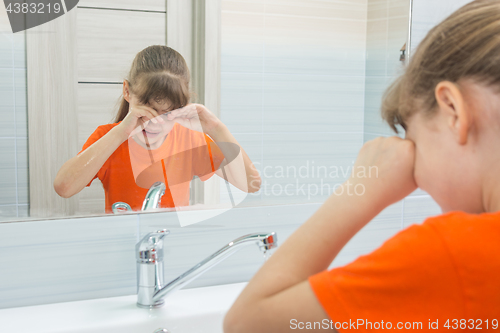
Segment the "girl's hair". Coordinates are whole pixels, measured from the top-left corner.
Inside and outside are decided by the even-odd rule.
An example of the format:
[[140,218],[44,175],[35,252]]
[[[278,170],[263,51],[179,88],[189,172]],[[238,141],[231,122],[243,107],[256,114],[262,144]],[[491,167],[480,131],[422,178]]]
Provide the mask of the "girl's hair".
[[406,121],[419,109],[428,117],[434,115],[437,109],[437,102],[435,96],[435,88],[439,82],[446,81],[457,83],[463,79],[470,79],[488,86],[496,86],[500,88],[500,0],[476,0],[462,7],[430,31],[420,44],[409,62],[404,74],[397,79],[385,92],[382,104],[382,116],[396,133],[398,123],[406,130]]
[[[185,60],[178,52],[168,46],[158,45],[154,45],[146,48],[138,53],[133,62],[128,78],[130,92],[137,96],[141,104],[147,104],[152,99],[158,102],[167,101],[171,103],[170,109],[175,109],[188,105],[190,98],[189,84],[190,78],[190,73]],[[123,98],[114,122],[116,123],[124,119],[129,110],[129,103]]]

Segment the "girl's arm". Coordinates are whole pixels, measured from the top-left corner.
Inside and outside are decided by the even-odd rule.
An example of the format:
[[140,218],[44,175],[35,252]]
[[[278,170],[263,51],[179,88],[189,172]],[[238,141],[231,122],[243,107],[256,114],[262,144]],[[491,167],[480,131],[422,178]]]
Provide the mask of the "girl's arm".
[[68,198],[80,192],[94,177],[107,160],[120,145],[128,138],[130,134],[138,125],[143,123],[148,120],[155,121],[163,121],[155,110],[147,106],[138,104],[135,99],[135,97],[131,97],[131,102],[129,112],[122,122],[111,130],[85,150],[65,163],[63,165],[58,172],[54,181],[54,189],[61,197]]
[[[167,120],[172,120],[187,128],[208,134],[215,142],[226,143],[231,143],[238,146],[241,153],[242,158],[238,157],[223,167],[226,174],[227,179],[231,184],[244,191],[252,193],[256,192],[260,189],[261,179],[258,171],[255,167],[247,154],[225,125],[212,113],[203,105],[198,104],[190,104],[182,108],[172,111],[165,115]],[[222,144],[218,146],[225,156],[234,156],[231,145],[226,145]],[[215,173],[224,179],[223,172],[219,169]]]
[[68,198],[78,193],[91,181],[114,151],[128,138],[120,124],[112,129],[97,141],[82,152],[64,163],[57,174],[54,183],[54,189],[61,197]]
[[[287,240],[263,266],[251,280],[227,314],[223,324],[225,333],[264,332],[281,332],[294,331],[294,322],[322,322],[329,319],[327,315],[317,300],[308,282],[309,277],[327,269],[342,248],[358,231],[387,206],[400,200],[417,188],[413,176],[414,154],[413,142],[395,137],[375,139],[365,144],[361,150],[355,165],[353,176],[326,201],[315,214],[294,233]],[[368,174],[369,166],[378,173],[370,178],[355,178],[356,172],[363,167]],[[357,196],[353,190],[356,185],[365,187],[364,195]],[[324,331],[324,327],[317,330]]]
[[[238,146],[241,152],[242,160],[238,157],[227,165],[223,166],[216,171],[216,174],[222,178],[226,176],[228,181],[239,189],[248,193],[252,193],[256,192],[260,189],[261,179],[258,171],[255,167],[243,148],[237,141],[226,126],[221,122],[216,129],[207,134],[216,142],[227,142],[232,143]],[[225,156],[231,156],[232,152],[226,152],[224,151],[233,148],[226,145],[219,145],[219,147]],[[225,175],[220,169],[224,166]]]

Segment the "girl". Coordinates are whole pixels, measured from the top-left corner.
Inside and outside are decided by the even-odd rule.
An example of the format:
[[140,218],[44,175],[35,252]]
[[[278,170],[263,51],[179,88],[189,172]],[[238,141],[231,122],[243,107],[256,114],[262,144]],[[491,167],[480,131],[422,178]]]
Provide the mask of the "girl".
[[[226,316],[224,324],[225,332],[286,332],[301,329],[309,331],[377,331],[383,329],[403,329],[411,331],[445,331],[470,329],[497,330],[500,324],[500,241],[500,174],[498,170],[500,159],[500,30],[500,2],[496,0],[476,0],[463,7],[432,30],[420,45],[405,72],[387,91],[382,108],[383,117],[395,130],[399,123],[406,131],[406,138],[391,137],[372,140],[361,148],[355,166],[378,167],[378,177],[360,179],[353,176],[343,186],[361,184],[366,190],[363,196],[332,195],[319,210],[286,241],[250,281]],[[357,232],[386,207],[404,198],[418,187],[427,191],[441,207],[445,214],[427,220],[400,232],[371,254],[359,258],[348,265],[327,271],[329,265],[342,248]]]
[[[256,192],[260,186],[260,176],[247,155],[223,123],[201,104],[190,104],[189,86],[190,74],[184,58],[176,51],[166,46],[155,45],[147,48],[138,53],[133,62],[128,79],[123,81],[123,99],[114,123],[100,126],[96,130],[89,138],[78,155],[69,160],[61,167],[54,181],[54,188],[59,195],[66,198],[73,196],[92,183],[95,178],[100,178],[105,191],[106,212],[111,212],[111,205],[116,202],[124,202],[130,205],[133,210],[140,210],[149,187],[155,181],[159,180],[167,183],[167,188],[161,203],[161,208],[189,205],[189,183],[195,174],[203,180],[208,179],[214,172],[218,174],[225,170],[227,179],[235,186],[247,192]],[[241,152],[243,164],[231,163],[222,169],[218,169],[226,155],[234,155],[234,146]]]

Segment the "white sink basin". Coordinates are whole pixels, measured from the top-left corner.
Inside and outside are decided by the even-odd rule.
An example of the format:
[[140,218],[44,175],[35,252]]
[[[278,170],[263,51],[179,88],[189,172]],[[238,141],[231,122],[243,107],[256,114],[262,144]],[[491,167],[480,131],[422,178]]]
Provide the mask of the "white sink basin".
[[181,290],[165,298],[165,304],[162,308],[149,310],[136,307],[137,296],[129,296],[24,307],[0,310],[0,332],[5,333],[145,333],[151,333],[160,328],[165,328],[171,333],[222,333],[222,327],[223,317],[244,287],[247,283],[240,283],[218,286]]

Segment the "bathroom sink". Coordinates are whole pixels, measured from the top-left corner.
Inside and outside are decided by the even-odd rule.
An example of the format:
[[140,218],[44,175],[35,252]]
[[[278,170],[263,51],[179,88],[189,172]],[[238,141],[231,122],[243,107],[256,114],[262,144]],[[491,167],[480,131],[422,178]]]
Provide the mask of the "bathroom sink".
[[224,315],[247,283],[235,284],[180,290],[165,298],[165,305],[157,309],[144,309],[136,307],[137,295],[61,303],[0,310],[0,332],[5,333],[146,333],[152,333],[159,329],[165,329],[171,333],[221,333]]

